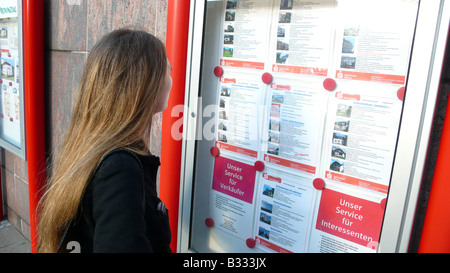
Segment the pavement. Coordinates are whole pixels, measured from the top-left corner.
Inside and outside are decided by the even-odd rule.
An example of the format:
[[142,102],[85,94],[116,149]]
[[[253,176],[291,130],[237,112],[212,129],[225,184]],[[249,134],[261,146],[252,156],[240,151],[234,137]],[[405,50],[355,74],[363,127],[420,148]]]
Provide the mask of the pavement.
[[0,253],[31,253],[31,246],[30,241],[23,236],[19,231],[6,220],[0,222]]

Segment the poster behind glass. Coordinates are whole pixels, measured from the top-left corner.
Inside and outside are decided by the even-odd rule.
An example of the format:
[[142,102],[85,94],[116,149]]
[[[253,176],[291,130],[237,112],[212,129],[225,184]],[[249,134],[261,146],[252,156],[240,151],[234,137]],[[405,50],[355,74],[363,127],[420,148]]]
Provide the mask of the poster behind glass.
[[1,91],[0,96],[1,105],[0,106],[0,136],[3,146],[9,146],[18,148],[20,150],[22,146],[23,130],[22,92],[21,73],[21,42],[19,12],[19,5],[17,0],[2,0],[0,3],[0,41],[1,63],[0,86]]

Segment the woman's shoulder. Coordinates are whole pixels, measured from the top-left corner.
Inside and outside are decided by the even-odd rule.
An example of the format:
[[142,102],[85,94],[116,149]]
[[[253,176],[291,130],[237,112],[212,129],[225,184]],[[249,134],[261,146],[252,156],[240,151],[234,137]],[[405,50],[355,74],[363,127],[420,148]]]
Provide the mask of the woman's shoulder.
[[142,173],[142,165],[138,156],[134,153],[128,150],[124,149],[115,149],[104,156],[99,163],[94,173],[101,175],[115,173]]
[[111,151],[105,154],[102,159],[101,162],[108,162],[125,161],[129,161],[130,159],[134,159],[134,161],[139,161],[138,155],[132,151],[124,148],[119,148]]
[[93,200],[97,200],[97,204],[108,204],[110,200],[120,199],[123,204],[129,202],[128,196],[134,198],[143,194],[143,189],[144,173],[138,158],[131,153],[122,150],[108,153],[101,161],[94,171],[87,190],[92,196]]

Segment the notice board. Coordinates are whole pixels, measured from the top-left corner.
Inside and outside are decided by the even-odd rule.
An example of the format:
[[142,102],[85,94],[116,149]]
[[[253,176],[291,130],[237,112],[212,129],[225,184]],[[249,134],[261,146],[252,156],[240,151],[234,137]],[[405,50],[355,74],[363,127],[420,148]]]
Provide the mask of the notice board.
[[393,163],[401,121],[419,4],[416,0],[363,1],[359,0],[228,0],[207,2],[201,60],[201,76],[198,97],[197,126],[193,135],[184,137],[195,138],[194,161],[189,238],[190,249],[199,252],[257,252],[304,253],[309,252],[332,253],[340,252],[373,253],[377,251],[390,186]]
[[0,96],[0,146],[10,151],[23,158],[25,157],[24,124],[24,107],[23,74],[23,49],[22,40],[21,1],[15,0],[2,0],[0,3],[0,57],[1,63],[0,86],[1,91]]

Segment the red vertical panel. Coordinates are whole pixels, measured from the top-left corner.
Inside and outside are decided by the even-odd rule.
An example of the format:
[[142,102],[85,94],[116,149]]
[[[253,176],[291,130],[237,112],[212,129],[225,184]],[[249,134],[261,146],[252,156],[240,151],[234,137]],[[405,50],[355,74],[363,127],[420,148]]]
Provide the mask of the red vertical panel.
[[188,32],[190,7],[190,0],[169,0],[168,5],[167,33],[166,44],[168,57],[173,69],[171,75],[173,80],[173,84],[167,110],[163,111],[162,132],[161,159],[160,180],[160,196],[169,210],[169,216],[172,235],[171,250],[176,253],[177,241],[178,216],[179,204],[180,180],[182,145],[182,141],[175,139],[172,135],[172,128],[176,122],[183,118],[183,116],[172,116],[172,110],[175,106],[184,104],[185,92],[186,73],[188,38],[189,34]]
[[419,249],[420,253],[429,252],[441,252],[450,253],[450,247],[450,174],[449,170],[450,154],[450,99],[447,106],[447,107],[439,149],[437,160],[428,203]]
[[46,176],[45,131],[45,111],[44,88],[44,0],[23,0],[23,25],[24,81],[25,119],[26,143],[28,167],[29,200],[30,212],[30,226],[32,251],[35,252],[37,240],[37,227],[36,210],[40,197],[42,187],[45,185]]

